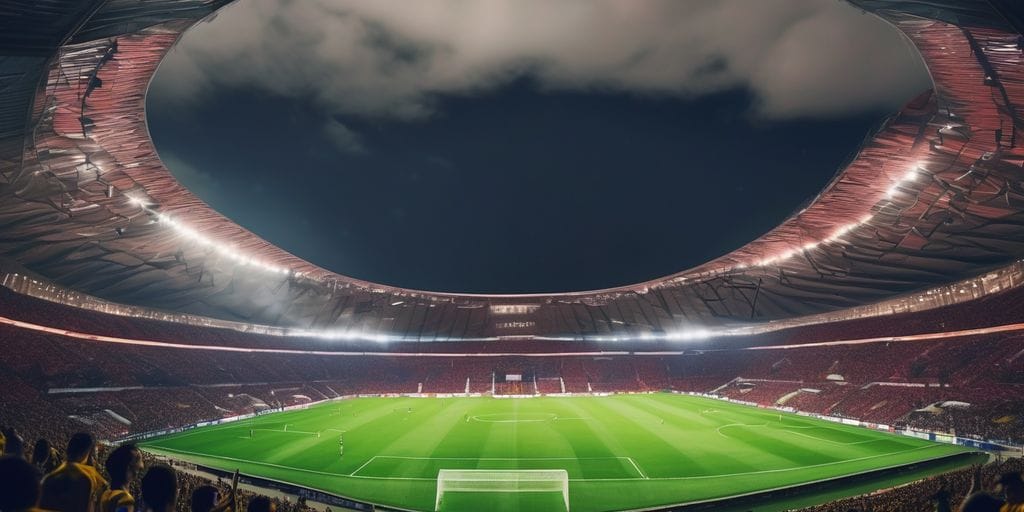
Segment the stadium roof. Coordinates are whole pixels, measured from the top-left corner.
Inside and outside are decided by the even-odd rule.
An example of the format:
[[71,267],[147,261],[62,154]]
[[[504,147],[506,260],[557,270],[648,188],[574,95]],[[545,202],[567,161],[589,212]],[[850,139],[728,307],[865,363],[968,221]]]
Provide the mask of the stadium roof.
[[422,292],[363,282],[324,270],[281,250],[215,212],[177,182],[160,161],[147,131],[144,111],[146,90],[160,60],[188,27],[227,4],[228,0],[167,0],[141,3],[133,0],[15,0],[0,25],[0,265],[111,301],[242,322],[352,332],[377,332],[426,340],[511,335],[575,336],[674,333],[694,327],[789,318],[866,304],[982,273],[1024,257],[1024,117],[1024,40],[1020,35],[1021,19],[1006,0],[850,0],[853,4],[881,16],[903,32],[919,50],[932,75],[936,89],[921,94],[865,139],[859,152],[807,207],[742,248],[694,268],[650,282],[599,291],[535,295],[477,295]]

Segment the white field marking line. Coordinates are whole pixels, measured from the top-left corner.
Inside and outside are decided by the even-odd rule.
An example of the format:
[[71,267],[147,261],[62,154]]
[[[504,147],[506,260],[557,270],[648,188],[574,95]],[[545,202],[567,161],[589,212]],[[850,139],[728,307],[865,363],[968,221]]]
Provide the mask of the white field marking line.
[[760,424],[731,423],[717,427],[716,431],[719,435],[728,439],[735,439],[722,433],[722,429],[730,427],[736,427],[740,426],[745,427],[766,427],[768,423]]
[[[817,467],[821,467],[906,453],[923,449],[941,446],[936,444],[923,446],[907,450],[858,458],[806,466],[768,470],[763,470],[739,473],[680,477],[648,477],[647,480],[658,481],[673,481],[696,480],[784,472]],[[293,470],[301,472],[334,476],[375,480],[422,481],[436,481],[436,478],[358,476],[353,473],[349,475],[324,472],[288,466],[223,456],[212,455],[167,448],[158,448],[158,450],[165,450],[190,455],[213,458]],[[633,481],[638,478],[609,478],[587,479],[575,479],[570,478],[569,482]]]
[[617,460],[630,459],[630,457],[622,456],[590,457],[509,457],[505,458],[495,457],[426,457],[404,456],[379,455],[374,457],[375,458],[405,459],[412,460],[458,460],[481,461],[487,461],[491,460],[500,461],[533,460]]
[[368,460],[347,476],[355,477],[357,473],[363,469],[376,459],[378,458],[378,456],[374,456]]
[[[907,453],[923,449],[947,446],[945,445],[936,444],[932,445],[926,445],[902,451],[879,454],[857,458],[810,465],[776,469],[724,474],[677,477],[654,477],[648,478],[648,480],[659,481],[673,481],[710,479],[773,473],[779,473],[842,464]],[[587,481],[591,482],[600,481],[622,481],[637,480],[634,478],[599,478],[597,479],[568,479],[571,481]],[[916,461],[911,461],[898,465],[900,466],[914,463]]]
[[206,427],[197,427],[187,431],[178,433],[173,435],[176,439],[178,438],[185,437],[201,433],[208,433],[234,428],[240,428],[244,429],[247,425],[242,423],[249,420],[237,420],[239,421],[216,425],[210,425]]
[[470,419],[480,422],[497,423],[520,423],[543,422],[553,421],[558,419],[557,415],[548,413],[549,418],[521,419],[510,419],[500,420],[480,419],[490,416],[501,416],[502,414],[470,416]]
[[569,478],[569,481],[621,480],[650,480],[632,457],[412,457],[392,455],[376,455],[347,475],[356,478],[374,478],[383,480],[398,479],[420,480],[424,479],[428,480],[431,478],[406,478],[382,476],[373,476],[355,475],[378,459],[398,459],[416,461],[471,461],[475,462],[484,461],[624,461],[629,462],[640,476],[628,478]]
[[225,456],[199,453],[190,451],[161,447],[159,448],[153,447],[158,450],[169,451],[182,454],[221,459],[235,462],[239,462],[291,470],[315,474],[331,476],[348,476],[342,473],[334,473],[307,469],[284,465]]
[[310,435],[317,434],[320,432],[299,431],[291,430],[283,430],[260,428],[253,428],[252,431],[260,431],[271,432],[284,433],[293,434],[291,433],[300,434],[306,434]]
[[632,465],[634,468],[643,479],[649,479],[649,478],[639,467],[635,461],[632,457],[625,457]]
[[791,434],[809,438],[838,445],[850,446],[863,444],[876,442],[884,440],[885,438],[871,439],[853,442],[845,442],[835,441],[798,432],[795,432],[784,429],[782,429],[783,432],[787,432]]
[[324,430],[325,431],[332,431],[342,433],[346,432],[343,430],[332,428],[329,428]]
[[[823,442],[831,443],[836,445],[851,446],[876,442],[884,440],[885,438],[871,439],[853,442],[844,442],[836,441],[789,430],[792,428],[825,428],[812,426],[804,427],[783,427],[774,430],[808,438]],[[718,434],[729,439],[734,439],[724,434],[721,430],[728,427],[769,427],[768,423],[760,424],[752,424],[734,423],[721,426],[716,429]]]

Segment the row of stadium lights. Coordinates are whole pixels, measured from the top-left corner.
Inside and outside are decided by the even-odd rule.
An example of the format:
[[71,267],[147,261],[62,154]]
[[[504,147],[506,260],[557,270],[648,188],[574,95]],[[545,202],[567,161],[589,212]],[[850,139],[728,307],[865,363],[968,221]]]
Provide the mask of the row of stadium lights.
[[297,330],[290,333],[290,335],[302,337],[311,337],[330,340],[349,341],[370,341],[378,343],[384,343],[392,341],[413,341],[400,336],[395,336],[378,333],[372,333],[355,330],[343,331],[335,330],[321,331]]
[[[231,248],[217,243],[193,229],[163,213],[154,211],[144,200],[128,195],[129,201],[155,217],[161,223],[169,227],[181,236],[203,246],[211,248],[220,255],[244,266],[249,266],[272,273],[301,277],[302,273],[271,264],[258,261]],[[874,215],[866,215],[856,222],[847,224],[839,228],[828,237],[819,241],[807,244],[798,249],[794,249],[773,257],[757,261],[752,266],[771,266],[804,252],[812,250],[822,245],[835,243],[856,228],[870,221]],[[403,338],[376,333],[353,331],[303,331],[297,335],[348,341],[365,340],[377,342],[399,341]],[[683,341],[705,339],[713,335],[712,331],[703,328],[665,333],[641,333],[638,338],[647,341]],[[889,187],[886,193],[886,199],[891,200],[902,185],[915,180],[924,169],[919,163]],[[636,337],[614,337],[595,337],[592,341],[620,341],[636,339]],[[740,263],[733,268],[738,270],[745,269],[748,265]]]
[[230,247],[218,243],[200,233],[194,229],[185,225],[166,214],[151,209],[145,200],[132,196],[127,196],[130,202],[155,217],[157,221],[175,231],[178,235],[204,247],[210,248],[219,255],[243,266],[248,266],[271,273],[301,277],[302,273],[293,271],[289,269],[254,259]]
[[695,328],[691,329],[661,333],[647,332],[629,336],[595,336],[585,338],[589,341],[604,342],[635,341],[638,339],[644,341],[684,341],[703,340],[715,335],[729,335],[730,333],[726,331],[714,331],[706,329]]
[[[859,221],[847,224],[841,227],[828,237],[818,241],[806,244],[798,249],[793,249],[773,257],[760,260],[750,265],[757,267],[771,266],[804,252],[810,251],[822,245],[834,243],[840,240],[851,231],[871,220],[874,216],[869,214],[862,217]],[[920,163],[908,171],[892,184],[886,192],[885,199],[891,201],[899,191],[900,187],[917,179],[924,170]],[[741,263],[733,268],[739,270],[745,269],[748,265]]]

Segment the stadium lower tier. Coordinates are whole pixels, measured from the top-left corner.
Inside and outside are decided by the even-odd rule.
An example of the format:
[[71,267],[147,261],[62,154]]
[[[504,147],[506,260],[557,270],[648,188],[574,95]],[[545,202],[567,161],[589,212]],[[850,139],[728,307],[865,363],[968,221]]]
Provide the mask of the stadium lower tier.
[[768,406],[784,406],[803,411],[856,418],[880,424],[908,425],[995,440],[1024,441],[1024,335],[1004,333],[925,341],[742,350],[689,350],[673,355],[632,354],[611,356],[491,355],[442,356],[389,354],[361,355],[237,352],[116,344],[78,339],[0,324],[0,341],[4,348],[0,361],[0,423],[34,430],[45,424],[60,438],[77,429],[88,428],[109,439],[294,404],[358,394],[542,394],[671,390],[713,394]]

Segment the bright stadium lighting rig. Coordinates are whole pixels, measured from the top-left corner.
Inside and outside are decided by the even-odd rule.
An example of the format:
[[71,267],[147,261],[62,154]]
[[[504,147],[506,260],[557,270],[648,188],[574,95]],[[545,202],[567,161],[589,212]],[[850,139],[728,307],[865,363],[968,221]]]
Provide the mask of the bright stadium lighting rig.
[[402,338],[376,333],[370,333],[362,331],[306,331],[301,334],[323,339],[349,341],[372,341],[378,343],[386,343],[392,341],[402,341]]
[[[400,342],[417,342],[422,341],[416,336],[395,335],[354,329],[344,330],[320,330],[298,329],[290,329],[286,332],[286,336],[314,338],[332,341],[369,341],[382,344]],[[498,338],[471,338],[449,337],[443,341],[494,341]]]
[[266,272],[284,275],[294,275],[299,276],[300,274],[289,269],[253,258],[240,252],[236,249],[216,242],[168,215],[164,213],[153,210],[147,201],[132,195],[126,195],[128,201],[156,219],[159,223],[173,230],[180,236],[198,245],[211,249],[219,255],[239,265],[252,267]]
[[[873,219],[874,215],[868,214],[855,222],[844,225],[839,228],[830,236],[818,241],[807,243],[797,249],[792,249],[777,255],[759,260],[749,265],[762,267],[774,265],[804,252],[810,251],[824,244],[834,243],[858,227],[867,223]],[[892,183],[886,192],[885,199],[891,201],[900,188],[916,180],[925,170],[922,163],[918,163]],[[748,264],[741,263],[733,266],[733,270],[741,270],[747,268]]]
[[692,341],[708,339],[713,336],[732,335],[729,331],[721,330],[717,331],[703,328],[690,328],[666,332],[646,332],[638,334],[621,335],[615,336],[593,336],[585,337],[586,341],[603,342],[622,342],[645,341]]

